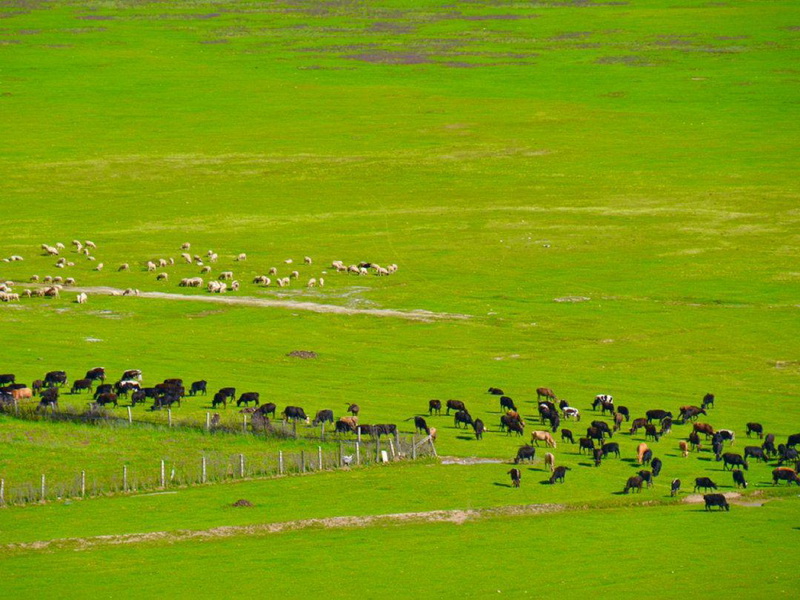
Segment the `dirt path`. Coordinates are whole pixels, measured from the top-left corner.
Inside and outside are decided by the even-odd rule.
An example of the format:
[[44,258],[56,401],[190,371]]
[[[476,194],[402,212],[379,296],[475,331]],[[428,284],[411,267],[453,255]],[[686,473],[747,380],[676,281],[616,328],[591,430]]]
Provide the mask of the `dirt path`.
[[[155,292],[142,292],[137,296],[129,296],[140,298],[151,298],[180,301],[206,302],[216,304],[285,308],[295,310],[302,310],[320,313],[330,313],[350,315],[366,315],[382,317],[389,317],[428,322],[440,320],[465,320],[471,318],[471,315],[462,314],[440,313],[423,310],[404,311],[389,309],[360,309],[306,301],[276,300],[243,296],[213,295],[195,295]],[[70,287],[68,291],[81,292],[100,295],[120,295],[123,290],[110,287]]]
[[311,528],[324,528],[328,529],[362,527],[400,523],[446,522],[458,524],[487,517],[502,516],[534,515],[564,511],[567,507],[557,504],[536,504],[482,509],[458,510],[446,510],[366,516],[346,516],[309,519],[243,526],[224,526],[201,530],[183,530],[98,536],[83,538],[71,538],[0,545],[0,552],[63,549],[84,550],[99,546],[156,542],[172,543],[193,540],[206,540],[240,536],[268,535]]

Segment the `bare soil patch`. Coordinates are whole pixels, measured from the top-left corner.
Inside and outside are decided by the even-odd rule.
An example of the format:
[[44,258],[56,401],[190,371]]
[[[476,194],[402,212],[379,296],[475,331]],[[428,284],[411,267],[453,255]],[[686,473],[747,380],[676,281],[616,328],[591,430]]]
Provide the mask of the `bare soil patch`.
[[314,351],[296,350],[288,353],[287,352],[287,356],[300,358],[303,359],[312,359],[317,358],[317,354]]

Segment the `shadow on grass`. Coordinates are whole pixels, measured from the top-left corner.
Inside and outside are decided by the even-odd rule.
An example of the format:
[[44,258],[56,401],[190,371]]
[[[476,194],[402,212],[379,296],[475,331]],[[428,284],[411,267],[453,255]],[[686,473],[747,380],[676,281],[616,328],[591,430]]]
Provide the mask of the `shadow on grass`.
[[511,484],[505,483],[494,482],[494,485],[500,487],[512,488],[513,487]]

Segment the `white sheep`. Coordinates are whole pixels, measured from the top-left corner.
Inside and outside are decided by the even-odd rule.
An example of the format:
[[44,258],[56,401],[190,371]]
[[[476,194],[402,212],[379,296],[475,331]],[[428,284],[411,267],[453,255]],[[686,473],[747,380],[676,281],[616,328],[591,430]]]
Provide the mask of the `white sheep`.
[[88,298],[87,294],[82,292],[78,294],[76,298],[76,302],[79,304],[84,304],[86,303]]
[[376,270],[376,275],[381,276],[387,276],[389,275],[389,271],[385,268],[381,267],[377,267]]
[[220,280],[231,280],[233,279],[233,275],[232,271],[223,271],[225,272],[221,272],[218,278]]
[[207,289],[210,292],[215,292],[218,290],[220,283],[216,281],[213,280],[208,282]]
[[83,248],[82,253],[83,254],[88,257],[91,253],[89,248],[87,247],[85,248]]
[[182,253],[181,256],[181,257],[187,264],[191,264],[192,262],[192,258],[190,254],[186,253]]
[[156,276],[157,281],[167,281],[168,279],[168,273],[164,272],[160,272],[162,273],[158,273],[157,278]]
[[283,262],[285,262],[285,264],[292,264],[293,262],[293,260],[291,259],[287,259]]
[[217,253],[211,253],[213,254],[209,255],[209,261],[211,262],[215,262],[218,260],[218,256]]
[[238,291],[240,287],[239,281],[235,280],[231,282],[231,290],[234,291]]
[[125,271],[129,270],[129,264],[127,263],[123,263],[118,269],[118,271]]
[[42,280],[43,283],[48,283],[48,284],[53,282],[53,277],[48,275],[46,276],[44,276],[44,278]]
[[310,265],[312,264],[312,260],[309,256],[305,256],[304,259],[304,264]]
[[247,257],[245,253],[241,253],[237,256],[236,260],[239,261],[246,261]]
[[30,279],[31,282],[39,282],[39,278],[40,279],[38,275],[33,275]]
[[310,278],[307,283],[307,287],[311,288],[312,287],[316,287],[317,283],[317,280],[314,278]]
[[71,261],[68,261],[66,264],[67,267],[71,267],[75,266],[75,263]]
[[64,250],[65,248],[64,244],[59,242],[57,243],[56,244],[56,248],[60,250]]
[[359,268],[357,265],[350,265],[348,268],[348,272],[358,274],[360,273]]
[[169,264],[167,260],[163,258],[159,258],[161,259],[158,259],[158,266],[163,268],[164,267],[168,266],[168,264]]
[[75,285],[76,281],[74,278],[70,277],[69,277],[65,279],[64,284],[65,285]]
[[191,244],[188,242],[186,242],[181,245],[181,249],[184,250],[188,250],[191,248]]
[[60,276],[55,276],[52,281],[54,284],[58,284],[60,285],[64,283],[64,281],[62,277]]
[[32,295],[32,290],[28,289],[24,289],[23,294],[28,298],[30,298]]
[[175,263],[175,259],[172,257],[171,256],[168,260],[170,265],[174,265]]
[[213,253],[214,255],[214,251],[210,249],[207,252],[207,256],[209,256],[210,257]]
[[271,275],[277,275],[277,271],[278,272],[276,267],[273,267],[269,269],[268,274]]
[[85,246],[89,248],[96,249],[97,246],[96,245],[94,242],[87,240],[84,243]]
[[90,261],[95,261],[96,259],[95,257],[91,256],[87,256],[87,259]]
[[368,273],[368,269],[364,267],[359,267],[359,275],[362,276],[367,275]]
[[295,270],[290,273],[290,277],[294,279],[300,278],[299,277],[299,272]]
[[210,272],[211,272],[212,268],[210,266],[206,265],[201,268],[201,274],[206,274]]
[[22,261],[24,260],[22,256],[18,255],[12,255],[10,258],[11,261]]
[[318,280],[318,283],[319,287],[324,287],[324,278],[320,277]]
[[[82,251],[83,247],[83,245],[78,241],[76,245],[75,243],[76,248],[76,252],[80,253]],[[74,240],[73,243],[75,242]]]
[[83,244],[78,240],[72,240],[71,244],[74,246],[78,247],[82,247]]
[[147,271],[150,272],[151,272],[156,270],[156,264],[151,261],[149,261],[146,263]]
[[98,263],[98,264],[94,270],[96,271],[100,271],[103,269],[104,265],[104,263]]

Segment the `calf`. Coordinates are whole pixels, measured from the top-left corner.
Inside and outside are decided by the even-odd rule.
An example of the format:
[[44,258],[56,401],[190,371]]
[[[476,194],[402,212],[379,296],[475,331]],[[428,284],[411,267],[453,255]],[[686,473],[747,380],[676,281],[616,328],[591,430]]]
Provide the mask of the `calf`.
[[653,453],[651,449],[646,449],[642,455],[642,459],[640,464],[646,465],[650,464],[651,461],[653,457]]
[[754,422],[750,422],[746,424],[746,434],[749,438],[751,433],[755,433],[761,440],[763,437],[763,426],[759,423]]
[[562,429],[561,432],[561,436],[562,442],[564,441],[568,441],[573,444],[575,443],[572,431],[568,429]]
[[227,402],[228,396],[221,392],[217,392],[214,396],[212,400],[212,409],[216,408],[221,403],[225,409],[227,406]]
[[431,399],[428,404],[429,408],[429,416],[432,416],[435,411],[438,416],[441,412],[441,401],[437,399]]
[[643,480],[641,476],[631,476],[627,481],[623,493],[628,494],[631,489],[635,489],[637,493],[640,493],[643,485]]
[[477,440],[481,440],[484,432],[486,429],[484,423],[481,419],[475,419],[472,425],[474,430],[475,434]]
[[648,489],[653,486],[653,475],[651,471],[645,470],[641,470],[637,473],[647,485]]
[[518,464],[523,461],[527,460],[532,463],[535,456],[536,449],[532,446],[528,445],[524,445],[518,449],[516,458],[514,459],[514,463]]
[[598,468],[601,464],[603,456],[603,452],[601,448],[595,448],[593,451],[594,466]]
[[727,500],[723,494],[704,494],[705,510],[710,510],[712,507],[717,506],[722,510],[729,511],[730,507]]
[[740,487],[747,488],[747,483],[744,476],[743,472],[740,470],[734,470],[732,474],[734,482],[737,488]]
[[360,411],[360,408],[358,404],[352,403],[345,403],[348,404],[348,409],[347,407],[346,412],[350,413],[352,416],[356,416],[357,417]]
[[686,441],[681,440],[679,443],[679,449],[681,450],[681,454],[684,458],[688,457],[689,453],[689,449],[688,445]]
[[549,483],[552,484],[560,480],[563,484],[565,480],[565,472],[570,468],[563,466],[555,467],[549,480]]
[[425,432],[429,436],[429,428],[424,418],[420,416],[414,416],[415,432]]
[[671,484],[671,496],[674,496],[678,494],[680,490],[681,484],[681,483],[680,479],[674,479]]
[[616,411],[624,417],[626,422],[630,422],[630,413],[628,407],[620,405],[621,406],[616,407]]
[[521,470],[514,468],[507,472],[511,477],[513,487],[519,488],[521,480]]
[[696,493],[698,489],[712,489],[716,490],[717,486],[710,478],[706,477],[700,477],[695,479],[695,485],[694,490]]

